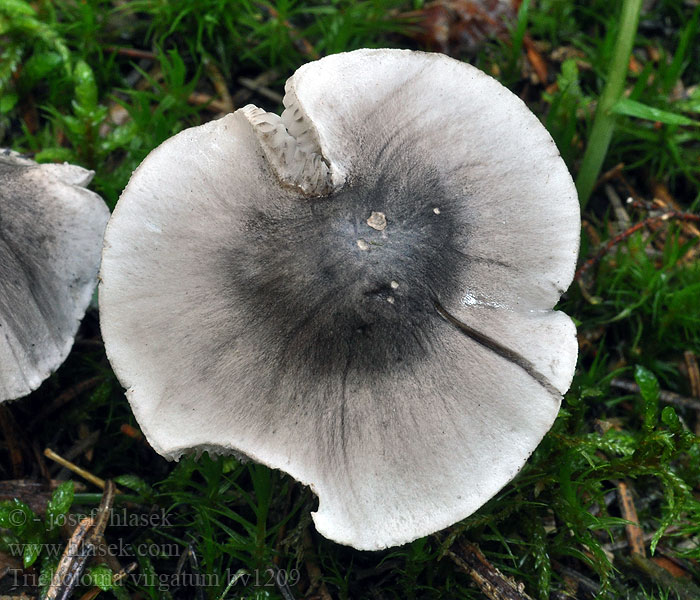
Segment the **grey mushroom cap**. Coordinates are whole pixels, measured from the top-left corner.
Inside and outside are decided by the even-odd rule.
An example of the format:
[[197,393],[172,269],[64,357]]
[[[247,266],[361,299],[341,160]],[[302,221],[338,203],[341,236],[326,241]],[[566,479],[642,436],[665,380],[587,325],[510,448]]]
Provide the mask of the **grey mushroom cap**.
[[288,473],[311,487],[320,499],[314,522],[323,536],[359,549],[377,549],[402,544],[445,527],[471,514],[515,476],[553,422],[576,365],[577,345],[573,321],[552,309],[572,279],[578,248],[580,217],[574,184],[549,134],[518,98],[480,70],[441,55],[395,50],[361,50],[330,56],[301,67],[287,83],[282,117],[248,106],[217,121],[181,132],[154,150],[134,173],[106,230],[100,286],[101,325],[108,354],[140,424],[156,451],[172,459],[191,449],[238,453]]
[[91,299],[97,280],[103,234],[109,215],[109,209],[98,195],[84,188],[92,178],[92,172],[77,166],[66,164],[39,164],[8,150],[0,150],[0,401],[22,397],[34,390],[65,360],[72,346],[77,329]]

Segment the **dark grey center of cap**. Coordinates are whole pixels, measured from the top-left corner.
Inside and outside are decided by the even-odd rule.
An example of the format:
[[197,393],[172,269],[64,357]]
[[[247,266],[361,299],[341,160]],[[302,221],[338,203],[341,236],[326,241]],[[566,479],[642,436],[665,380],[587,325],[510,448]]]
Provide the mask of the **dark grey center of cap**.
[[464,271],[464,259],[457,245],[465,226],[456,221],[455,203],[463,200],[448,197],[435,170],[407,164],[394,166],[391,173],[354,180],[331,196],[311,199],[297,198],[265,207],[247,217],[245,245],[227,250],[224,259],[230,283],[229,294],[239,311],[244,306],[251,327],[265,340],[275,339],[276,348],[268,348],[281,366],[308,372],[309,376],[342,375],[348,368],[379,372],[426,358],[441,318],[435,310],[435,304],[461,295],[455,276]]

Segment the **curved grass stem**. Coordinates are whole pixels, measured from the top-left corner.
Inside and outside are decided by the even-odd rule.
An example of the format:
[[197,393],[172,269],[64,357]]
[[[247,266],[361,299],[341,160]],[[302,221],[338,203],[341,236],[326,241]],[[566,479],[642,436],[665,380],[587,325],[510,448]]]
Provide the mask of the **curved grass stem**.
[[612,108],[622,95],[626,78],[630,56],[636,35],[642,0],[624,0],[620,18],[620,28],[615,45],[606,83],[599,100],[590,137],[576,181],[581,207],[585,208],[601,169],[614,131],[616,117],[612,112]]

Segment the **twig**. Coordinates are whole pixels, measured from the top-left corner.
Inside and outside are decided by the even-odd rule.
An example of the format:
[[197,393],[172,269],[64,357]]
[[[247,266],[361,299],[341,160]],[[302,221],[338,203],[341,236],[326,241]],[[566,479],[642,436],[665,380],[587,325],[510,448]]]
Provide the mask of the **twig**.
[[546,61],[537,49],[533,40],[528,34],[525,34],[523,38],[523,45],[526,52],[526,56],[542,85],[546,85],[548,80],[548,70]]
[[[694,397],[700,400],[700,370],[695,355],[690,351],[684,351],[684,358],[688,373],[688,377],[690,382],[691,392]],[[700,435],[700,410],[698,410],[696,416],[695,431],[696,435]]]
[[587,260],[579,267],[574,276],[574,280],[580,280],[586,272],[598,262],[615,246],[631,236],[638,231],[646,227],[672,220],[679,220],[696,222],[700,222],[700,216],[692,213],[674,211],[670,211],[658,216],[649,217],[625,230],[612,238],[591,258]]
[[638,554],[646,557],[643,531],[640,527],[636,509],[630,488],[624,481],[619,481],[617,487],[620,510],[623,518],[631,522],[625,526],[626,536],[628,540],[631,554]]
[[[0,481],[0,501],[9,500],[17,498],[26,503],[36,514],[43,514],[45,511],[53,491],[63,482],[53,479],[47,482],[43,482],[30,480],[6,480]],[[78,483],[75,487],[80,491],[84,491],[84,484]]]
[[96,548],[103,543],[103,534],[108,523],[112,508],[115,494],[115,487],[112,481],[106,481],[105,490],[95,517],[87,517],[81,520],[69,541],[59,562],[44,600],[67,600],[77,585],[90,557],[95,556]]
[[[614,542],[605,543],[601,545],[604,551],[611,552],[622,550],[629,547],[629,541],[626,539],[622,539]],[[645,545],[653,539],[655,535],[655,532],[651,533],[643,534],[643,541]],[[665,530],[664,535],[669,535],[678,531],[679,527],[675,526],[671,526]],[[656,551],[660,551],[659,545]]]
[[593,257],[587,260],[579,267],[574,276],[574,280],[581,280],[584,274],[591,268],[616,245],[636,232],[640,230],[645,226],[645,222],[640,222],[631,227],[610,239]]
[[[247,102],[253,94],[253,92],[266,86],[278,79],[278,73],[274,70],[270,70],[260,74],[250,81],[248,79],[250,87],[240,84],[243,86],[236,91],[232,99],[234,106],[242,106],[247,103]],[[276,99],[275,101],[279,103]]]
[[132,58],[143,59],[155,60],[157,58],[156,54],[150,51],[143,50],[132,48],[121,47],[111,46],[105,46],[105,51],[114,53]]
[[67,460],[73,460],[94,446],[99,438],[100,432],[99,430],[95,430],[86,437],[77,441],[69,450],[65,452],[64,457]]
[[577,584],[580,587],[585,591],[597,597],[600,591],[600,585],[593,580],[575,570],[565,566],[555,560],[552,560],[552,566],[564,576],[574,580]]
[[[303,37],[289,20],[285,19],[282,23],[288,30],[290,39],[293,41],[302,54],[313,60],[317,60],[320,56],[311,43]],[[270,6],[264,5],[263,8],[267,9],[270,16],[275,19],[279,19],[279,12]]]
[[125,423],[120,426],[120,432],[125,435],[133,439],[138,440],[143,440],[143,434],[139,430],[132,426],[126,423]]
[[[117,584],[137,567],[139,563],[133,562],[125,568],[120,570],[113,575],[112,580],[112,584]],[[98,587],[93,587],[84,594],[79,600],[93,600],[99,595],[102,590]],[[0,600],[2,600],[1,596]]]
[[94,524],[94,520],[90,517],[85,517],[77,526],[66,547],[57,567],[44,600],[65,600],[70,597],[71,593],[78,583],[87,561],[88,552],[83,542],[87,537],[89,530]]
[[[652,187],[655,202],[659,203],[663,208],[670,207],[675,210],[681,210],[680,206],[671,195],[667,188],[663,183],[655,182]],[[683,226],[687,229],[685,233],[695,236],[700,236],[700,230],[695,225],[688,223]]]
[[[196,553],[194,547],[194,543],[189,543],[187,550],[187,559],[194,574],[200,574],[200,569]],[[205,600],[205,594],[204,590],[200,585],[196,589],[195,594],[196,600]]]
[[137,568],[138,564],[137,562],[133,562],[126,567],[122,569],[117,573],[114,574],[112,581],[114,583],[118,583]]
[[211,60],[205,59],[205,68],[210,80],[215,88],[216,92],[225,108],[224,112],[229,113],[234,111],[234,105],[224,77],[216,65]]
[[530,596],[525,593],[524,584],[515,582],[511,579],[504,576],[501,572],[488,562],[476,545],[468,543],[460,543],[461,551],[459,555],[452,550],[447,550],[446,554],[457,566],[468,574],[477,585],[485,596],[491,600],[531,600]]
[[[684,408],[688,408],[696,411],[700,411],[700,400],[690,398],[665,390],[661,390],[659,394],[659,401]],[[613,378],[610,382],[611,386],[631,393],[638,394],[640,390],[639,386],[633,382],[619,378]]]
[[279,568],[278,566],[273,563],[271,563],[268,568],[272,571],[275,583],[280,593],[284,600],[295,600],[292,592],[287,582],[286,578],[282,576],[283,572]]
[[190,104],[203,106],[207,109],[215,113],[226,112],[232,112],[228,109],[228,105],[223,101],[214,99],[211,95],[200,92],[193,92],[188,96],[187,100]]
[[[93,587],[80,597],[80,600],[93,600],[102,592],[101,588],[97,587]],[[1,597],[0,600],[2,600]]]
[[238,82],[245,87],[279,104],[281,104],[283,99],[282,95],[264,85],[262,85],[255,80],[243,77],[238,78]]
[[612,179],[619,179],[626,164],[621,162],[616,165],[601,175],[596,182],[593,189],[595,189],[601,185],[608,182]]
[[[88,471],[69,461],[59,455],[49,448],[44,449],[44,455],[48,458],[54,461],[104,490],[106,489],[106,481],[94,475]],[[117,494],[122,493],[118,490],[115,490]]]
[[[654,563],[662,568],[672,575],[675,579],[682,579],[691,580],[692,576],[689,571],[689,570],[678,564],[678,561],[673,559],[673,558],[667,551],[667,555],[660,555],[660,552],[651,559]],[[691,571],[693,570],[691,566]]]
[[23,455],[21,447],[21,439],[14,434],[19,430],[17,424],[8,406],[0,406],[0,430],[6,443],[10,458],[12,469],[13,477],[18,478],[22,476],[23,470]]
[[605,184],[604,188],[607,196],[612,206],[617,221],[621,229],[625,229],[631,226],[631,222],[630,217],[625,209],[619,196],[613,187],[609,184]]
[[630,558],[631,564],[646,575],[663,589],[667,589],[674,592],[680,600],[697,600],[700,596],[700,588],[691,582],[682,581],[674,577],[667,571],[650,560],[638,554],[632,554]]
[[[281,554],[280,547],[283,541],[287,531],[286,527],[287,523],[283,521],[279,528],[275,542],[275,553],[272,560],[275,566],[278,566]],[[284,510],[283,514],[289,514],[292,504],[292,497],[296,488],[292,486],[290,486],[286,495]]]
[[315,550],[314,552],[313,543],[309,529],[306,527],[303,532],[302,536],[303,556],[308,576],[309,576],[310,584],[305,594],[307,597],[318,588],[318,594],[321,600],[333,600],[325,584],[322,579],[322,573],[316,561]]
[[51,475],[47,466],[46,462],[42,453],[39,446],[39,443],[36,439],[32,441],[32,452],[36,461],[38,465],[41,476],[47,481],[51,481]]
[[[177,562],[175,572],[176,577],[178,577],[184,572],[186,563],[190,565],[192,572],[196,576],[200,574],[200,570],[194,546],[197,541],[193,539],[184,549]],[[200,586],[195,587],[195,600],[205,600],[205,596],[204,589]],[[226,596],[232,584],[230,583],[227,587],[227,591],[222,595],[222,599]],[[174,593],[178,591],[180,588],[179,586],[170,591]],[[235,576],[234,580],[238,580]]]
[[78,383],[67,389],[58,396],[30,422],[29,429],[33,429],[36,425],[44,420],[51,414],[81,394],[99,385],[104,379],[103,375],[98,375]]

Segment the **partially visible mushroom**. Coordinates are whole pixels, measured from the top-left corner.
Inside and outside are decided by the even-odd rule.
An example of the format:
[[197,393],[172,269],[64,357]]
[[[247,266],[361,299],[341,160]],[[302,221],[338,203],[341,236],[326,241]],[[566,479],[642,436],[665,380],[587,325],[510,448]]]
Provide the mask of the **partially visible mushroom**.
[[92,179],[93,173],[80,167],[67,164],[39,164],[8,150],[0,150],[0,401],[24,396],[38,387],[64,360],[70,351],[77,329],[90,301],[96,284],[102,237],[109,215],[109,209],[98,195],[83,188]]
[[362,50],[328,57],[301,67],[287,83],[282,117],[248,106],[215,122],[181,132],[154,150],[134,173],[106,230],[100,290],[101,324],[107,351],[139,422],[156,451],[172,459],[191,449],[241,453],[292,475],[319,494],[316,528],[326,537],[364,550],[401,544],[450,525],[478,508],[516,474],[552,423],[573,374],[577,352],[574,324],[566,315],[551,310],[572,279],[578,248],[580,218],[574,184],[550,136],[521,100],[480,70],[441,55],[393,50]]

